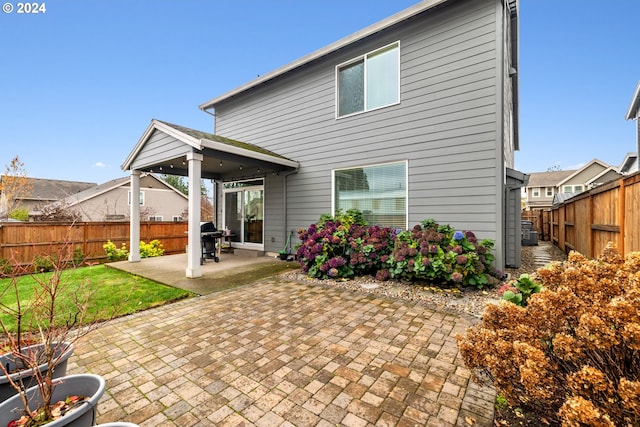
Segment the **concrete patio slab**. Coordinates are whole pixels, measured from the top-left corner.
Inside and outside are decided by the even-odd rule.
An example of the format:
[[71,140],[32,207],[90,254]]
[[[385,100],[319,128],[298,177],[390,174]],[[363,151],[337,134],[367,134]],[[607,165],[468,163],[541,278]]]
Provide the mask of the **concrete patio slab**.
[[114,268],[153,280],[164,284],[193,292],[199,295],[204,295],[246,284],[285,271],[299,268],[299,263],[282,261],[276,258],[262,256],[258,257],[240,256],[232,254],[221,254],[217,263],[212,260],[206,260],[202,267],[203,276],[198,278],[187,278],[185,274],[187,262],[187,253],[142,259],[140,262],[121,261],[105,264],[109,267]]

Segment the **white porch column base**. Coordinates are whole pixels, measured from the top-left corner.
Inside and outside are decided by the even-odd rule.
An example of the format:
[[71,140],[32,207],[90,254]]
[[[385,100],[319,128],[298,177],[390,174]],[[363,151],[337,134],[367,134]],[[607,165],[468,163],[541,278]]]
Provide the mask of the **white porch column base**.
[[200,263],[201,257],[200,218],[200,207],[201,169],[204,156],[200,153],[192,153],[187,154],[186,158],[188,162],[188,185],[189,189],[188,208],[188,251],[187,260],[186,277],[191,278],[201,277],[203,275]]
[[130,175],[130,190],[131,194],[130,215],[130,231],[129,254],[128,258],[129,262],[138,262],[141,260],[140,255],[140,206],[139,202],[140,198],[140,171],[135,170],[131,170]]

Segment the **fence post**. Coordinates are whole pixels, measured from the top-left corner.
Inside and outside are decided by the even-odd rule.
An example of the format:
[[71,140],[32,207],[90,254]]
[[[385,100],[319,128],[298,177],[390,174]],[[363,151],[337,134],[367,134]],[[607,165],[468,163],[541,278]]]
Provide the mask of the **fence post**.
[[625,192],[625,181],[623,177],[619,181],[618,209],[619,236],[619,240],[618,247],[621,254],[623,257],[625,254],[625,211],[626,207]]
[[[590,191],[589,193],[588,202],[589,204],[588,209],[588,213],[587,224],[589,224],[588,240],[589,253],[588,258],[594,258],[594,240],[595,242],[594,235],[595,230],[591,227],[593,224],[593,199]],[[578,221],[576,217],[576,224]]]

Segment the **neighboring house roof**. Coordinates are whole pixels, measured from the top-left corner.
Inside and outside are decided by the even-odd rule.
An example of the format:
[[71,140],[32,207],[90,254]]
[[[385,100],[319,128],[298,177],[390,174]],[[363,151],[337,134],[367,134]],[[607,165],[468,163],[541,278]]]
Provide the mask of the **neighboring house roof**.
[[597,159],[593,159],[588,163],[581,168],[577,170],[572,174],[568,176],[563,180],[557,183],[558,186],[560,186],[566,182],[570,180],[577,175],[594,164],[598,164],[605,168],[605,170],[611,167],[607,164]]
[[636,119],[639,115],[640,103],[640,82],[639,80],[635,91],[629,108],[625,117],[626,120],[632,120]]
[[[594,185],[599,185],[609,181],[615,176],[620,177],[621,175],[615,167],[609,167],[605,169],[600,173],[596,175],[586,182],[587,186]],[[604,180],[602,179],[605,177],[610,174],[613,176]]]
[[554,187],[560,182],[564,180],[568,177],[572,175],[577,171],[574,170],[568,170],[564,171],[559,171],[543,172],[533,173],[529,174],[529,181],[526,187]]
[[[66,200],[69,206],[73,206],[99,196],[112,190],[118,187],[125,186],[129,184],[131,178],[125,177],[109,181],[86,190],[69,197]],[[178,190],[163,180],[152,174],[144,174],[145,176],[149,176],[168,188],[174,191],[184,198],[188,200],[188,196]]]
[[151,123],[130,154],[121,166],[123,170],[128,170],[138,154],[142,149],[155,130],[163,132],[181,141],[198,150],[209,149],[259,160],[294,168],[298,168],[298,163],[278,154],[255,145],[230,139],[217,135],[200,131],[163,121],[153,119]]
[[[365,28],[313,52],[275,70],[257,78],[246,84],[210,100],[200,105],[199,108],[204,111],[213,107],[217,103],[249,90],[253,88],[312,62],[368,37],[374,34],[384,30],[423,12],[434,10],[439,7],[455,0],[425,0],[419,3]],[[519,0],[508,0],[512,18],[517,16]],[[517,69],[519,64],[515,63],[512,66]],[[517,38],[517,30],[513,35]],[[517,54],[513,60],[517,62]],[[517,88],[513,93],[518,93]],[[518,44],[514,41],[514,46]]]
[[97,185],[97,183],[59,180],[32,178],[27,177],[27,185],[31,186],[31,191],[29,195],[22,198],[24,200],[28,200],[48,202],[53,201],[60,200],[77,193]]

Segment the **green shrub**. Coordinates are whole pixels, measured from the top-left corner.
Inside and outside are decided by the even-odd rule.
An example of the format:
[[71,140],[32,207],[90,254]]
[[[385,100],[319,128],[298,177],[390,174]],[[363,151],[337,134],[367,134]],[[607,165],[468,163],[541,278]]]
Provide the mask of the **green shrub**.
[[539,419],[546,419],[549,425],[584,426],[640,426],[640,252],[630,253],[624,259],[609,246],[598,259],[590,260],[573,251],[565,263],[554,263],[537,271],[536,279],[544,289],[530,296],[524,308],[504,301],[498,304],[489,304],[483,314],[481,322],[467,330],[463,336],[458,336],[458,345],[466,366],[473,370],[476,378],[488,380],[512,407],[517,407]]
[[53,271],[55,264],[57,264],[51,256],[37,255],[34,258],[33,266],[36,273]]
[[14,210],[8,214],[8,217],[14,219],[21,221],[28,221],[29,217],[29,213],[28,209],[24,208],[19,208]]
[[501,287],[498,292],[502,299],[513,303],[519,306],[526,306],[529,298],[533,294],[541,292],[542,286],[533,281],[528,274],[522,274],[518,280],[506,284]]
[[[159,240],[155,239],[147,243],[140,241],[140,257],[145,258],[161,256],[164,254],[164,249],[162,244]],[[116,245],[109,240],[103,247],[110,262],[125,260],[128,258],[129,254],[125,243],[122,243],[121,248],[117,248]]]
[[109,240],[103,246],[103,247],[107,255],[109,262],[113,262],[118,261],[125,260],[128,258],[129,252],[127,251],[126,244],[122,243],[120,248],[117,248],[115,244]]
[[85,259],[85,255],[82,248],[78,246],[74,249],[73,256],[73,265],[75,266],[79,266],[83,263]]
[[141,258],[145,258],[161,256],[164,254],[164,250],[163,246],[159,240],[155,239],[146,244],[143,240],[140,243],[140,254]]
[[13,271],[13,267],[9,261],[10,260],[8,260],[4,258],[0,258],[0,278],[5,277],[7,277],[11,275]]

